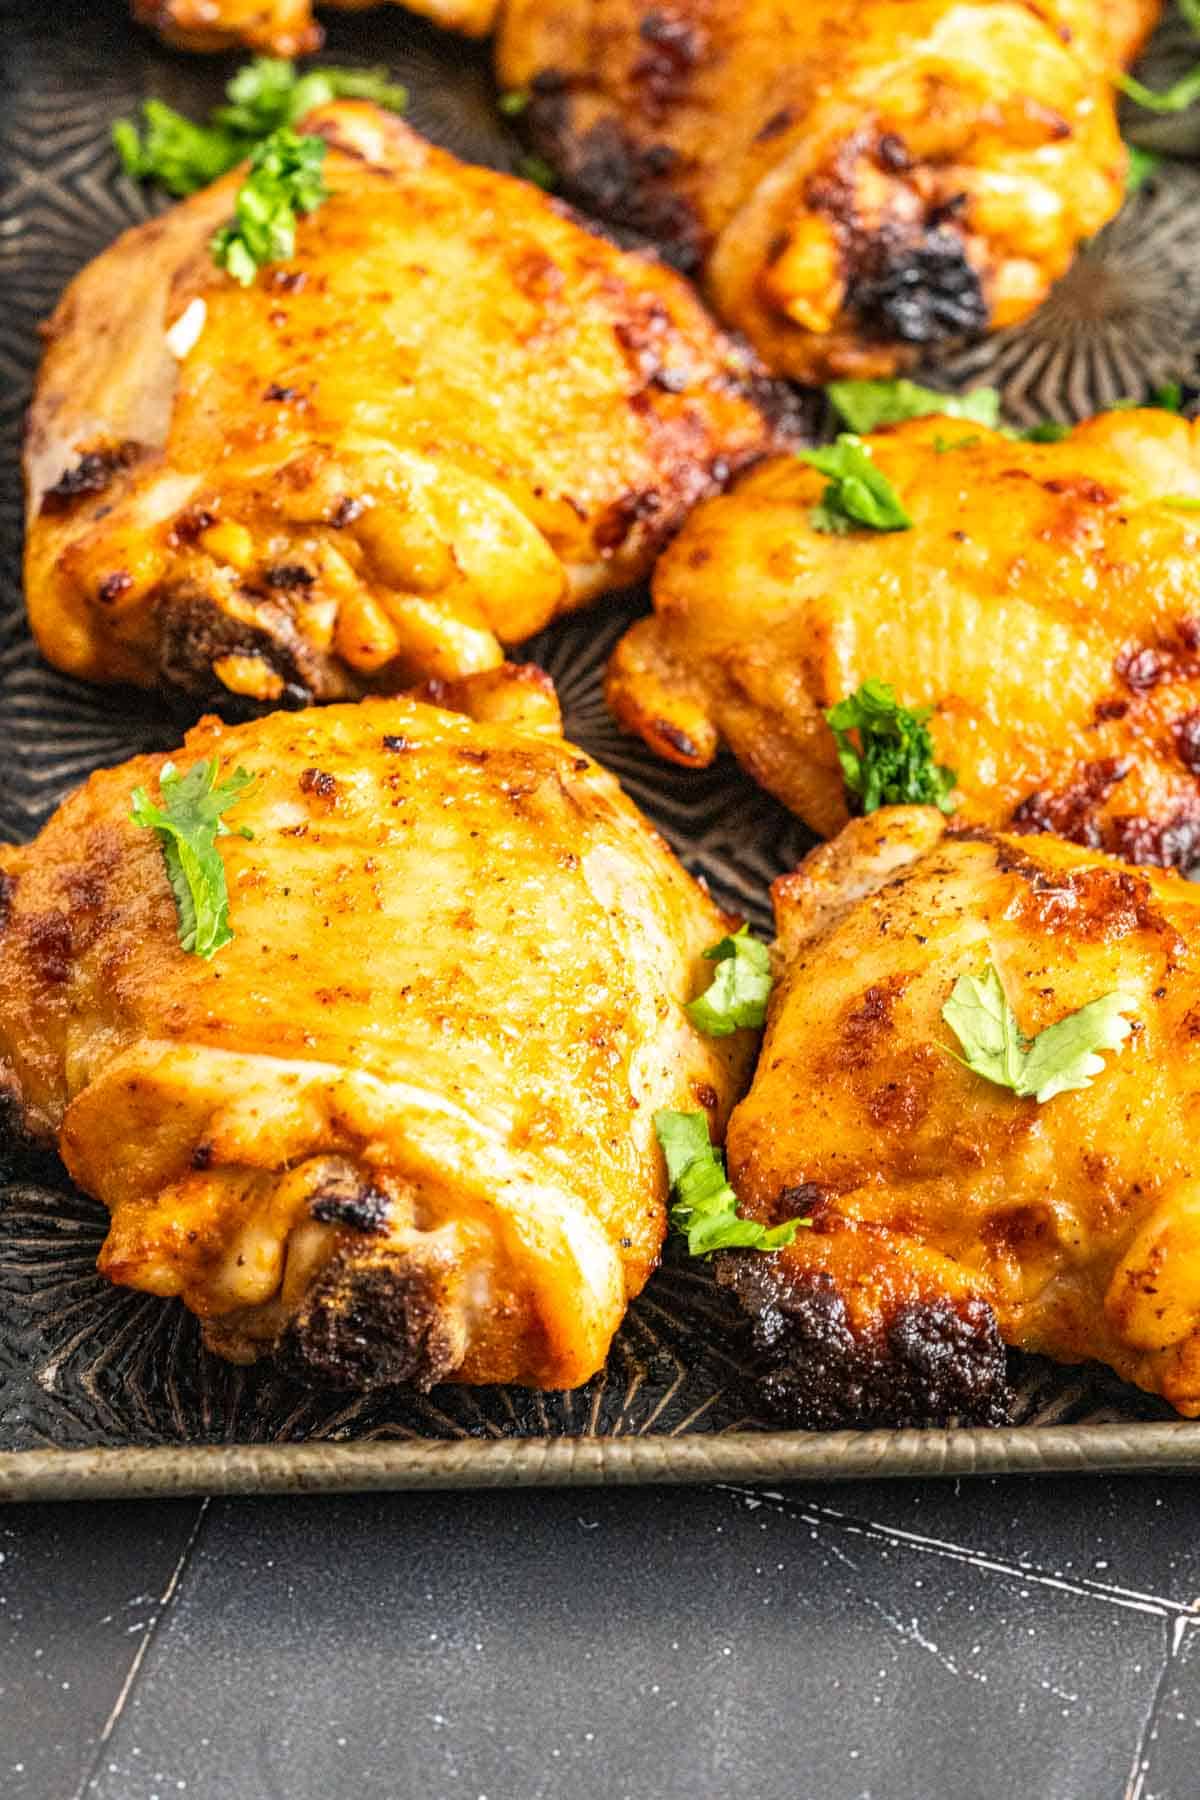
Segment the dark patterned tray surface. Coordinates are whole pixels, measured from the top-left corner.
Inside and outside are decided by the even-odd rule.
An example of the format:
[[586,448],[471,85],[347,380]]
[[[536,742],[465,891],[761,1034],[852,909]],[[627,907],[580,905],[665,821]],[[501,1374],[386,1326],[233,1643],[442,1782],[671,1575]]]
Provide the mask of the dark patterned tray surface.
[[[763,1429],[749,1396],[747,1346],[733,1309],[702,1267],[670,1259],[632,1310],[601,1376],[573,1395],[443,1388],[426,1397],[400,1392],[361,1398],[311,1392],[264,1368],[236,1370],[205,1355],[193,1320],[177,1305],[111,1287],[94,1273],[106,1215],[72,1189],[60,1165],[0,1146],[0,1451],[379,1439],[440,1440],[683,1434]],[[39,660],[24,625],[19,569],[22,515],[17,451],[41,320],[79,266],[156,205],[117,171],[108,126],[153,93],[197,115],[217,98],[233,62],[175,57],[128,24],[126,0],[32,7],[0,1],[0,458],[0,752],[0,839],[28,838],[66,792],[93,768],[178,741],[181,718],[165,704],[128,691],[94,689],[56,674]],[[1033,324],[961,354],[948,369],[956,382],[996,381],[1015,422],[1074,417],[1167,380],[1195,381],[1200,344],[1200,295],[1191,266],[1200,231],[1200,171],[1172,160],[1090,247]],[[613,726],[600,692],[602,664],[618,632],[647,602],[638,594],[604,604],[541,635],[527,649],[556,678],[570,736],[609,766],[720,898],[768,928],[767,885],[807,847],[803,829],[727,763],[695,777],[667,769]],[[486,51],[449,40],[390,6],[375,14],[328,19],[330,60],[389,63],[411,90],[410,121],[464,157],[514,169],[522,149],[495,116]],[[1016,1366],[1017,1422],[1029,1425],[1166,1419],[1168,1411],[1099,1371],[1063,1370],[1031,1359]],[[1171,120],[1167,149],[1195,150],[1200,126]],[[1158,54],[1172,70],[1180,48],[1169,32]],[[671,1444],[665,1441],[659,1475],[672,1473]],[[888,1470],[884,1439],[875,1472]]]

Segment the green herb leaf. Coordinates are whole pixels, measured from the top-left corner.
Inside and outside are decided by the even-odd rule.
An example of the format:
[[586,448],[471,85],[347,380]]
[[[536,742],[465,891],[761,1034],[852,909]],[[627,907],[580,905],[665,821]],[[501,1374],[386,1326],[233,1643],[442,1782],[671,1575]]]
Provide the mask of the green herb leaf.
[[1085,1088],[1106,1067],[1098,1052],[1117,1050],[1133,1029],[1124,1014],[1134,1009],[1137,1001],[1119,991],[1111,992],[1059,1020],[1030,1040],[1021,1033],[994,963],[989,963],[980,975],[959,977],[941,1015],[960,1043],[964,1065],[987,1080],[1042,1103],[1062,1092]]
[[965,420],[993,428],[1000,422],[1000,398],[998,390],[986,386],[956,395],[937,391],[904,378],[892,380],[852,380],[830,383],[825,391],[844,423],[855,433],[867,433],[881,427],[916,418],[936,415]]
[[982,441],[977,433],[963,436],[956,439],[948,439],[941,434],[936,434],[932,442],[935,454],[942,455],[955,451],[972,447]]
[[912,522],[890,482],[874,464],[869,446],[856,434],[840,434],[834,445],[798,453],[801,459],[831,478],[820,503],[810,511],[810,521],[817,531],[844,534],[862,526],[881,531],[910,529]]
[[1126,181],[1126,194],[1135,194],[1157,173],[1162,161],[1161,155],[1132,144],[1128,146],[1128,161]]
[[300,72],[291,61],[261,56],[239,70],[226,87],[228,104],[214,113],[214,121],[253,141],[263,138],[281,127],[293,125],[312,109],[340,98],[369,100],[387,110],[402,112],[408,103],[407,89],[391,81],[385,67],[361,69],[321,66]]
[[299,135],[284,127],[263,141],[252,153],[249,171],[236,196],[234,219],[216,233],[210,243],[213,260],[243,286],[251,284],[261,265],[290,257],[294,251],[297,216],[310,213],[329,196],[321,173],[327,146],[320,136]]
[[1132,76],[1123,72],[1116,75],[1116,84],[1122,93],[1144,109],[1160,115],[1175,114],[1185,111],[1200,98],[1200,64],[1186,73],[1165,90],[1152,90]]
[[1059,442],[1070,436],[1074,427],[1070,424],[1058,421],[1046,420],[1018,434],[1025,441],[1039,443],[1054,443]]
[[134,180],[156,182],[173,195],[185,196],[221,177],[245,155],[245,141],[225,129],[198,125],[161,101],[152,99],[144,102],[142,132],[132,120],[118,120],[112,127],[112,139],[126,173]]
[[507,117],[517,117],[524,113],[530,104],[531,94],[528,89],[516,89],[500,92],[497,103],[499,111]]
[[655,1131],[666,1161],[669,1179],[675,1199],[670,1211],[671,1227],[687,1236],[690,1255],[703,1257],[725,1248],[747,1248],[769,1251],[791,1244],[798,1229],[812,1222],[796,1218],[771,1229],[737,1215],[737,1197],[728,1182],[722,1157],[711,1144],[706,1113],[662,1110],[654,1114]]
[[[182,777],[169,762],[163,766],[160,776],[161,805],[152,802],[141,786],[131,795],[131,816],[136,824],[158,832],[178,912],[180,942],[184,950],[208,960],[233,937],[228,918],[228,896],[223,862],[216,848],[216,839],[229,833],[221,815],[244,797],[254,778],[241,767],[218,787],[219,760],[197,763]],[[237,834],[249,839],[254,834],[246,827]]]
[[889,683],[872,678],[824,714],[834,734],[847,794],[864,815],[890,804],[932,804],[947,814],[954,810],[951,795],[957,779],[955,771],[936,763],[933,740],[926,726],[932,709],[913,711],[901,705]]
[[727,1036],[739,1029],[760,1027],[764,1024],[772,980],[768,947],[748,934],[748,925],[743,925],[736,933],[726,936],[704,953],[705,959],[717,963],[717,970],[706,992],[688,1003],[685,1009],[694,1026],[709,1037]]
[[213,111],[207,124],[198,124],[156,99],[144,102],[141,131],[134,120],[119,120],[113,127],[113,141],[127,174],[136,180],[155,181],[176,196],[185,196],[214,181],[246,158],[257,144],[277,130],[292,125],[314,107],[338,98],[368,99],[391,111],[402,112],[408,100],[405,88],[390,81],[386,68],[356,69],[318,67],[300,73],[292,61],[261,56],[237,71],[226,87],[227,104]]
[[555,171],[543,157],[531,152],[521,157],[518,164],[518,172],[521,177],[548,192],[553,192],[556,186],[557,179]]

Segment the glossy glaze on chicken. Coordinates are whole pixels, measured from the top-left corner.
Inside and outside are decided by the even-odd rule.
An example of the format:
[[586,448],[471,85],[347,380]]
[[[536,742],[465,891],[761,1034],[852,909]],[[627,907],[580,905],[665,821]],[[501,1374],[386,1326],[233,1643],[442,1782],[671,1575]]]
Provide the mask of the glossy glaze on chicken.
[[[180,48],[199,51],[221,50],[243,46],[282,57],[293,57],[318,49],[323,36],[314,14],[313,0],[132,0],[134,17]],[[406,7],[447,29],[483,36],[493,27],[497,0],[402,0]],[[323,4],[340,11],[370,10],[379,0],[323,0]]]
[[790,404],[746,350],[716,330],[686,283],[653,260],[620,251],[531,184],[457,162],[372,105],[344,102],[319,110],[305,124],[327,140],[325,203],[299,223],[295,255],[242,288],[212,262],[208,240],[232,211],[240,171],[121,238],[73,282],[51,322],[25,446],[30,518],[26,575],[30,622],[46,657],[77,676],[243,694],[257,701],[332,699],[495,667],[504,651],[565,611],[643,574],[691,505],[781,438],[771,409]]
[[209,961],[184,951],[159,839],[130,820],[131,790],[156,786],[166,758],[149,755],[92,776],[28,847],[0,849],[0,1081],[15,1116],[35,1138],[58,1145],[74,1179],[113,1213],[100,1267],[112,1280],[183,1301],[202,1318],[209,1347],[239,1362],[276,1349],[312,1380],[363,1387],[382,1382],[515,1382],[556,1389],[581,1383],[600,1366],[627,1304],[655,1266],[665,1231],[665,1177],[652,1126],[657,1107],[706,1108],[717,1132],[747,1073],[751,1035],[703,1039],[682,1011],[725,920],[607,774],[561,738],[553,689],[540,671],[509,668],[443,692],[441,707],[404,697],[274,716],[231,729],[209,718],[188,735],[179,766],[217,756],[223,778],[242,766],[256,778],[234,821],[255,835],[221,838],[233,939]]
[[506,0],[498,26],[497,61],[502,85],[533,94],[527,120],[541,149],[564,171],[570,190],[590,210],[643,230],[701,278],[719,314],[749,337],[771,366],[803,380],[885,375],[950,340],[1015,323],[1033,311],[1084,240],[1116,213],[1123,201],[1126,155],[1117,129],[1112,77],[1147,35],[1161,8],[1157,0],[863,0],[677,0],[651,8],[641,0]]
[[964,420],[922,419],[872,437],[873,455],[913,518],[909,531],[819,531],[812,521],[826,478],[794,456],[771,460],[745,478],[731,495],[699,508],[655,570],[653,617],[634,624],[612,658],[607,689],[617,715],[664,756],[688,766],[704,766],[725,743],[752,774],[824,836],[837,831],[849,815],[826,710],[872,677],[889,681],[907,706],[930,706],[938,759],[957,771],[961,819],[1047,831],[1141,861],[1187,866],[1200,859],[1200,560],[1200,460],[1196,425],[1161,411],[1129,411],[1100,416],[1056,444],[1020,443]]
[[[1000,1422],[1007,1402],[1003,1344],[1073,1362],[1095,1357],[1192,1417],[1200,1413],[1200,889],[1172,873],[1137,868],[1049,837],[954,831],[934,809],[886,809],[854,824],[775,886],[779,976],[754,1086],[729,1123],[728,1166],[744,1213],[767,1224],[802,1213],[813,1223],[775,1256],[728,1253],[720,1275],[755,1317],[770,1401],[786,1420],[800,1424]],[[956,981],[993,963],[1024,1032],[1034,1034],[1110,991],[1127,996],[1131,1033],[1084,1089],[1025,1099],[965,1068],[942,1011]]]

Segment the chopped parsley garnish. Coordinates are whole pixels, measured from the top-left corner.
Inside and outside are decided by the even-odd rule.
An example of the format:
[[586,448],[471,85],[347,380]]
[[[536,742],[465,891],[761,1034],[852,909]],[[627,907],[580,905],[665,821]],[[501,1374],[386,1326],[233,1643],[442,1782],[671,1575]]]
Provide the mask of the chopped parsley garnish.
[[1059,421],[1047,420],[1023,431],[1020,435],[1024,441],[1036,443],[1057,443],[1068,437],[1074,429],[1073,425]]
[[1135,194],[1150,180],[1155,176],[1162,162],[1161,155],[1132,144],[1128,147],[1128,161],[1126,181],[1126,194]]
[[949,439],[941,434],[936,434],[933,440],[933,448],[936,454],[941,455],[975,446],[981,441],[980,436],[976,433],[965,435],[955,439]]
[[704,1034],[714,1037],[729,1035],[740,1028],[760,1028],[764,1022],[772,981],[768,947],[748,934],[748,925],[743,925],[736,933],[726,936],[703,953],[705,959],[717,963],[717,969],[707,990],[684,1008],[694,1026]]
[[504,116],[517,117],[524,113],[530,104],[531,94],[528,89],[514,89],[501,92],[498,97],[498,109]]
[[242,141],[223,129],[198,125],[161,101],[150,99],[144,102],[141,130],[133,120],[121,119],[112,126],[113,142],[126,173],[134,180],[155,181],[174,196],[185,196],[216,180],[239,162],[245,152]]
[[893,380],[850,380],[830,383],[825,390],[836,411],[852,432],[861,434],[904,421],[934,415],[966,420],[992,428],[998,425],[1000,417],[1000,398],[998,390],[986,386],[957,395],[941,392],[902,378]]
[[[221,815],[244,798],[254,778],[241,767],[218,786],[219,761],[215,758],[196,764],[182,777],[170,762],[163,765],[160,775],[161,804],[153,803],[142,786],[131,794],[131,816],[136,824],[159,833],[168,877],[176,900],[180,944],[184,950],[208,960],[233,938],[228,916],[228,895],[223,862],[216,848],[216,838],[230,833]],[[254,834],[245,826],[236,834],[248,839]]]
[[964,1054],[957,1059],[986,1080],[1042,1103],[1065,1091],[1087,1088],[1105,1066],[1099,1052],[1118,1050],[1133,1028],[1124,1015],[1137,1005],[1130,995],[1115,991],[1081,1007],[1030,1039],[1023,1035],[1007,999],[998,970],[990,961],[979,976],[960,976],[942,1010],[942,1017],[955,1035]]
[[934,743],[926,725],[933,709],[910,710],[901,705],[889,683],[872,678],[824,714],[833,731],[847,794],[857,812],[868,814],[887,804],[930,804],[949,814],[953,809],[952,793],[957,779],[955,771],[936,762]]
[[792,1243],[797,1230],[811,1221],[795,1218],[771,1229],[737,1215],[737,1198],[727,1179],[722,1156],[711,1145],[706,1113],[662,1110],[654,1115],[656,1133],[665,1158],[674,1200],[670,1210],[670,1226],[686,1236],[691,1256],[707,1256],[720,1249],[743,1248],[772,1251]]
[[830,446],[799,453],[801,459],[830,478],[820,503],[809,511],[813,528],[819,532],[844,534],[863,527],[880,531],[908,530],[913,523],[890,482],[873,462],[870,449],[857,434],[843,434]]
[[543,157],[533,152],[521,157],[518,166],[518,174],[524,179],[548,192],[554,192],[557,179],[554,169]]
[[1124,71],[1117,75],[1116,82],[1121,92],[1142,108],[1157,114],[1175,114],[1186,110],[1200,98],[1200,65],[1196,65],[1164,90],[1152,90]]
[[287,128],[278,130],[254,149],[246,177],[238,191],[233,220],[213,235],[211,249],[213,260],[243,287],[252,283],[261,265],[287,258],[294,254],[297,217],[313,212],[329,195],[321,173],[327,145],[319,135],[299,135]]
[[144,102],[142,126],[128,118],[113,126],[113,141],[126,172],[135,180],[154,181],[176,196],[185,196],[211,183],[247,157],[256,144],[280,129],[291,126],[311,109],[337,98],[363,98],[396,113],[405,110],[407,90],[391,81],[385,68],[359,69],[317,67],[300,73],[292,61],[261,57],[239,69],[226,87],[227,104],[212,111],[207,124],[196,123],[157,99]]
[[[1167,89],[1158,91],[1150,89],[1130,75],[1121,72],[1116,78],[1117,87],[1138,105],[1156,114],[1172,114],[1184,111],[1200,97],[1200,64],[1174,82]],[[1200,36],[1200,0],[1178,0],[1178,12],[1193,34]]]

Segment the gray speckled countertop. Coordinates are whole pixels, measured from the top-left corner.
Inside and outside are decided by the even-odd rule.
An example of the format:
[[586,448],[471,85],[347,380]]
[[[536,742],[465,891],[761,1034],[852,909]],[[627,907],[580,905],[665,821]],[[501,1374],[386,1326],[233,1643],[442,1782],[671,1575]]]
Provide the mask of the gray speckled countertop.
[[1200,1791],[1200,1488],[1191,1479],[1147,1478],[815,1487],[770,1493],[722,1489],[455,1494],[32,1507],[0,1514],[0,1792],[6,1800],[342,1800],[694,1800],[736,1794],[750,1800],[1189,1800]]

